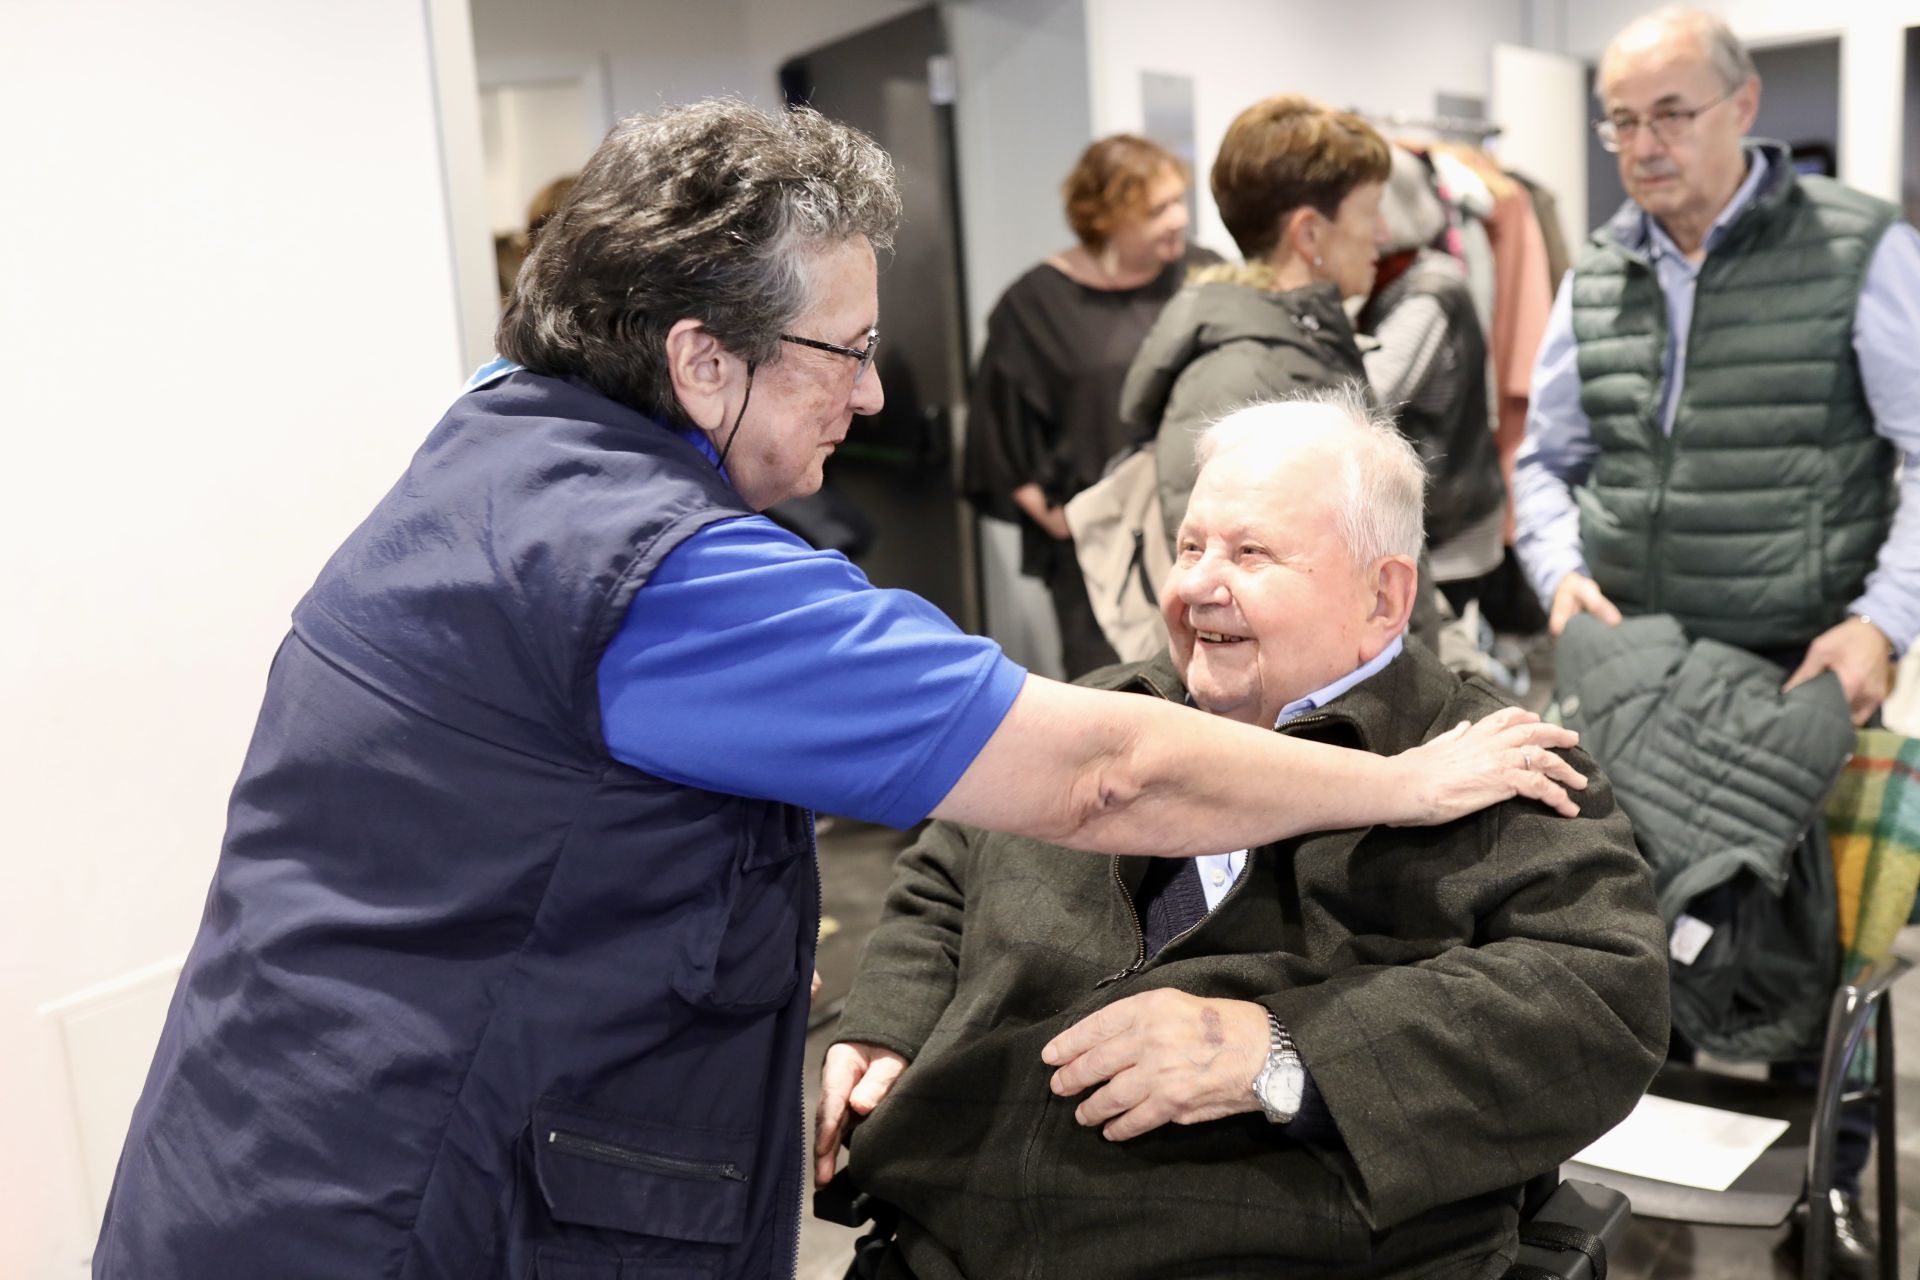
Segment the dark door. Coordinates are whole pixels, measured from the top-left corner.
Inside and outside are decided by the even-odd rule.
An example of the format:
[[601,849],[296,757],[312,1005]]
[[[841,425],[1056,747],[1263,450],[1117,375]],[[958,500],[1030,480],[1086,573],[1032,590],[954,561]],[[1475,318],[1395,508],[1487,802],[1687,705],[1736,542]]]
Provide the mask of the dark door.
[[858,419],[826,468],[827,485],[858,508],[873,525],[874,537],[858,562],[876,585],[909,589],[931,601],[967,630],[980,630],[970,514],[958,498],[955,429],[966,392],[967,351],[953,139],[952,76],[945,30],[937,7],[927,7],[797,56],[782,65],[779,78],[787,102],[807,104],[874,137],[895,161],[905,213],[893,256],[881,258],[879,281],[881,352],[876,363],[886,391],[883,412]]

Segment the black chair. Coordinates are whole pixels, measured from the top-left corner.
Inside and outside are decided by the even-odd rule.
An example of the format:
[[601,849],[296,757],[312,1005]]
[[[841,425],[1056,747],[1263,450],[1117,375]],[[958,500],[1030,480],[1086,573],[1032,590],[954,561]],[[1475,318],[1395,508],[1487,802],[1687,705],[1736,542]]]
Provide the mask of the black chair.
[[[1913,966],[1899,957],[1887,957],[1838,988],[1832,1002],[1818,1084],[1811,1094],[1803,1088],[1737,1077],[1673,1063],[1664,1066],[1648,1092],[1661,1097],[1789,1122],[1788,1129],[1726,1191],[1712,1191],[1623,1174],[1571,1161],[1562,1167],[1564,1175],[1614,1188],[1630,1199],[1635,1214],[1650,1218],[1716,1225],[1778,1228],[1799,1205],[1806,1204],[1807,1222],[1802,1260],[1802,1280],[1825,1280],[1829,1273],[1833,1208],[1824,1191],[1832,1182],[1837,1128],[1842,1104],[1878,1098],[1876,1143],[1882,1280],[1894,1280],[1898,1272],[1898,1209],[1894,1091],[1894,1036],[1890,987]],[[1858,1091],[1848,1091],[1845,1067],[1871,1020],[1877,1026],[1874,1081]]]
[[[1589,1182],[1561,1181],[1557,1172],[1551,1172],[1527,1184],[1523,1192],[1519,1252],[1502,1280],[1606,1280],[1608,1252],[1618,1247],[1631,1216],[1627,1197],[1614,1189]],[[854,1229],[873,1222],[874,1229],[857,1240],[846,1280],[873,1280],[897,1226],[898,1213],[891,1206],[855,1188],[843,1168],[827,1186],[817,1188],[812,1202],[815,1217]]]

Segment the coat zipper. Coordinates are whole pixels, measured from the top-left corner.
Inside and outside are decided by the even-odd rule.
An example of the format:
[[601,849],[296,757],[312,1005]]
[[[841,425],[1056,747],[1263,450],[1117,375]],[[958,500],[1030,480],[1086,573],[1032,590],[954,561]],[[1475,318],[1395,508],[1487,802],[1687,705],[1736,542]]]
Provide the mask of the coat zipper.
[[[1098,981],[1093,989],[1099,990],[1130,977],[1144,968],[1147,960],[1143,925],[1138,914],[1138,909],[1120,874],[1120,863],[1117,857],[1110,860],[1110,876],[1127,906],[1136,939],[1136,953],[1133,962],[1125,968]],[[1316,713],[1289,720],[1279,731],[1288,732],[1333,720],[1333,715]],[[1245,864],[1242,871],[1218,905],[1224,906],[1240,889],[1247,876]],[[1202,921],[1186,929],[1163,945],[1162,950],[1194,932],[1207,917],[1203,916]],[[1253,850],[1249,847],[1247,854],[1250,862]],[[1216,906],[1206,914],[1211,915]]]
[[[1110,860],[1110,875],[1128,910],[1136,941],[1135,959],[1127,967],[1098,981],[1093,988],[1099,990],[1137,974],[1147,963],[1144,930],[1136,904],[1120,875],[1120,860],[1116,857]],[[1026,1158],[1023,1162],[1022,1180],[1024,1187],[1031,1187],[1033,1154],[1043,1123],[1036,1126],[1030,1137]],[[1247,880],[1253,850],[1249,847],[1247,854],[1249,861],[1219,904],[1222,908],[1240,891]],[[1283,725],[1283,732],[1335,719],[1330,715],[1322,713],[1300,717]],[[1033,1208],[1035,1197],[1029,1193],[1020,1196],[1031,1233],[1039,1239],[1039,1225]],[[1030,1253],[1026,1275],[1030,1278],[1038,1276],[1039,1252]],[[1194,932],[1206,920],[1203,915],[1202,920],[1169,940],[1162,950]],[[1155,693],[1168,701],[1166,693],[1150,680],[1144,680]],[[1056,1099],[1049,1095],[1044,1101],[1042,1116],[1055,1105]]]
[[1131,976],[1142,968],[1146,960],[1144,929],[1136,905],[1121,876],[1119,858],[1110,858],[1110,876],[1123,901],[1127,907],[1136,942],[1135,957],[1125,968],[1098,981],[1093,989],[1098,990]]
[[561,1130],[549,1130],[547,1142],[555,1149],[616,1166],[693,1180],[746,1182],[747,1178],[734,1162],[697,1160],[666,1156],[622,1145],[605,1142]]

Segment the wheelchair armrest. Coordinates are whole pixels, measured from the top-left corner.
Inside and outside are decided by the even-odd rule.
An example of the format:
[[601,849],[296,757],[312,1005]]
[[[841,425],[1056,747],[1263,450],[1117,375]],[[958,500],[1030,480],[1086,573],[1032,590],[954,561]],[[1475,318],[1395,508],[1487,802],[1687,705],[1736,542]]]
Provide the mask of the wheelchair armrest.
[[[1553,1277],[1557,1280],[1603,1280],[1607,1272],[1606,1259],[1621,1244],[1631,1215],[1630,1203],[1624,1194],[1593,1182],[1563,1181],[1532,1218],[1521,1224],[1522,1241],[1510,1277]],[[1598,1262],[1574,1240],[1595,1238],[1600,1246]]]
[[862,1226],[875,1217],[875,1200],[858,1188],[843,1168],[830,1183],[815,1188],[812,1202],[813,1214],[815,1218],[852,1228]]

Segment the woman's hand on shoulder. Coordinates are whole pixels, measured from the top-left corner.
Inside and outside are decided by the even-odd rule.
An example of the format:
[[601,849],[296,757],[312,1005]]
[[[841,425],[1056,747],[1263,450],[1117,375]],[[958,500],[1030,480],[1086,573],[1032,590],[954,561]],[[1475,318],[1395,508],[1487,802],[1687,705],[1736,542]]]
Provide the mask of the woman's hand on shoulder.
[[1409,801],[1409,814],[1396,825],[1439,825],[1515,797],[1533,798],[1566,817],[1578,816],[1579,806],[1569,792],[1584,790],[1588,780],[1556,751],[1578,745],[1575,731],[1542,722],[1536,714],[1509,706],[1474,722],[1464,721],[1437,737],[1394,758],[1394,764],[1404,771],[1403,793]]

